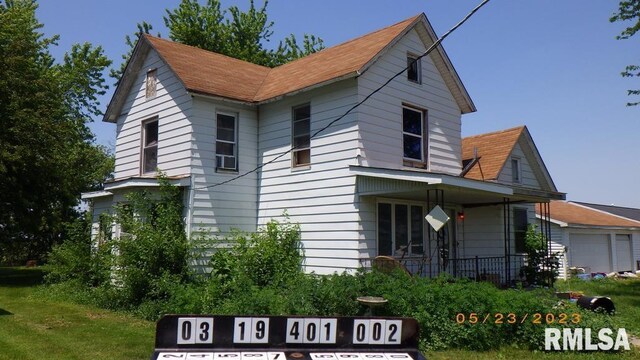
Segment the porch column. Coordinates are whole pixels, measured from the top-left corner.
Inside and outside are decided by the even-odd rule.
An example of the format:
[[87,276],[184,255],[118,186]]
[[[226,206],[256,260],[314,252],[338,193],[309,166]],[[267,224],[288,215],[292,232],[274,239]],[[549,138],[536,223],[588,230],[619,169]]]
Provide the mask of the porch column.
[[[547,243],[547,258],[550,259],[553,255],[551,244],[551,224],[550,207],[550,203],[539,203],[540,213],[540,231]],[[551,271],[549,271],[549,275],[547,279],[547,285],[551,287],[553,284],[553,275]]]
[[505,243],[504,245],[505,257],[504,277],[507,285],[510,285],[511,281],[511,257],[510,259],[511,253],[510,254],[511,246],[511,214],[510,199],[505,197],[503,200],[503,227]]

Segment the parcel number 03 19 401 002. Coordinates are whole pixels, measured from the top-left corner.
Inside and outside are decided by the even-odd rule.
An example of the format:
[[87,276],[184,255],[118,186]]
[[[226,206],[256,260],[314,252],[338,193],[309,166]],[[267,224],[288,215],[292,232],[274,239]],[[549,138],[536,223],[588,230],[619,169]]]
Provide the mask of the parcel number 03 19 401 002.
[[[338,318],[287,318],[286,323],[285,336],[287,344],[336,344],[338,329]],[[368,319],[353,319],[353,336],[351,342],[355,344],[401,345],[402,320]],[[269,344],[270,317],[236,317],[233,321],[233,344]],[[213,344],[214,318],[200,317],[180,317],[177,324],[177,344]]]

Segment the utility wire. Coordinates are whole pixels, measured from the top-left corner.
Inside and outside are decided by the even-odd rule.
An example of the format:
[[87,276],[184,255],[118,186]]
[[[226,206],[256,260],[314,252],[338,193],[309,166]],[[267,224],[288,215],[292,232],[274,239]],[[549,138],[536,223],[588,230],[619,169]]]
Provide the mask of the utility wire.
[[[438,39],[421,55],[416,57],[413,61],[360,101],[355,104],[343,114],[328,124],[311,135],[309,141],[345,117],[385,87],[392,81],[399,76],[405,73],[409,67],[422,58],[428,55],[442,43],[442,41],[462,25],[482,7],[491,0],[484,0],[472,10],[459,22]],[[294,145],[288,150],[280,154],[274,158],[266,162],[259,165],[255,168],[251,170],[219,183],[196,188],[193,190],[198,190],[220,186],[229,183],[258,171],[264,167],[276,161],[300,147],[298,144],[298,146]]]

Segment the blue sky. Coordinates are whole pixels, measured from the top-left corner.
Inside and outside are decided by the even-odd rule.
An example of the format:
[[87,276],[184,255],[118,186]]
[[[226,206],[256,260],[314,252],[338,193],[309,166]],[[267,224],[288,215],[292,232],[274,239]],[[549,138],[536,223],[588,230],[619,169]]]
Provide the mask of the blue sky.
[[[526,124],[559,190],[568,193],[567,199],[640,208],[640,107],[626,107],[626,89],[640,88],[640,79],[624,79],[619,75],[626,65],[640,62],[640,34],[629,40],[614,40],[624,24],[608,22],[608,18],[617,8],[618,0],[583,1],[579,0],[492,0],[464,25],[444,41],[443,45],[478,109],[476,113],[463,116],[463,137]],[[315,0],[271,0],[268,6],[269,18],[275,22],[273,39],[278,40],[293,32],[300,39],[305,32],[323,37],[326,46],[334,45],[424,12],[439,35],[443,34],[481,1],[454,0]],[[60,58],[73,43],[89,42],[103,47],[116,66],[127,49],[123,37],[135,31],[137,22],[145,20],[154,26],[154,32],[168,37],[162,18],[166,8],[175,8],[180,0],[40,0],[38,15],[47,35],[59,34],[61,39],[53,54]],[[97,120],[91,125],[99,143],[111,146],[115,143],[115,125]],[[223,1],[223,9],[235,4],[245,9],[250,1]],[[101,101],[104,111],[113,91],[112,87]]]

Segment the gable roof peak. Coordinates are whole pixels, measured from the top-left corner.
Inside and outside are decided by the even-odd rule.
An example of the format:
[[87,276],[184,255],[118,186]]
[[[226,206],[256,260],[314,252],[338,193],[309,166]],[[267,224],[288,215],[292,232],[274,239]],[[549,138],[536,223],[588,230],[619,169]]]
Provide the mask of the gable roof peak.
[[[402,21],[290,62],[274,68],[270,68],[191,46],[178,43],[146,34],[140,38],[127,65],[127,70],[120,81],[124,86],[118,86],[105,114],[104,121],[114,122],[120,111],[126,96],[120,93],[129,91],[134,74],[138,72],[149,50],[153,49],[176,76],[188,92],[226,99],[247,104],[259,104],[342,80],[357,77],[376,61],[388,48],[396,44],[398,40],[416,26],[425,44],[436,41],[437,37],[424,13],[420,13]],[[430,55],[463,113],[468,113],[477,110],[442,46],[438,46]]]

